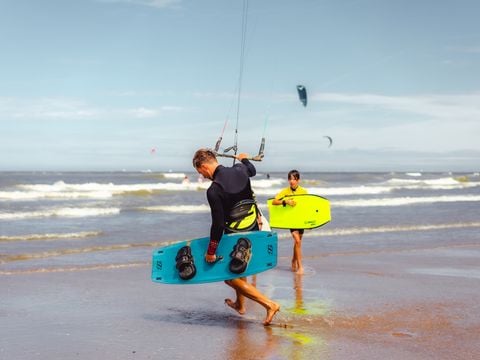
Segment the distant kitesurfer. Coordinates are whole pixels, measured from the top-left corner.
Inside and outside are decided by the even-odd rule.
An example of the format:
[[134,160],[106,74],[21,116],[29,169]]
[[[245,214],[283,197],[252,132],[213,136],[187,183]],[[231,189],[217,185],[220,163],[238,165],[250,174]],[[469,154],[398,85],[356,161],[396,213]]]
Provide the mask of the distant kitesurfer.
[[[212,181],[207,191],[207,197],[211,210],[212,223],[210,233],[210,242],[205,257],[206,262],[212,263],[216,261],[216,250],[223,234],[239,231],[250,231],[259,230],[259,216],[248,217],[251,220],[236,221],[236,230],[231,227],[232,221],[230,215],[238,209],[246,206],[239,207],[238,204],[245,204],[249,202],[253,205],[249,210],[257,211],[249,178],[256,174],[256,170],[252,163],[247,159],[248,155],[243,153],[235,156],[240,162],[231,167],[225,167],[217,162],[215,153],[208,149],[199,149],[193,156],[193,165],[197,172]],[[248,283],[245,277],[225,281],[225,283],[234,289],[237,297],[235,301],[226,298],[224,303],[242,315],[246,312],[245,297],[257,302],[265,308],[267,313],[263,325],[269,325],[275,314],[281,309],[279,305],[261,293],[253,285]],[[237,211],[236,218],[239,215]]]
[[[291,170],[288,174],[289,187],[282,190],[277,194],[272,202],[273,205],[292,206],[296,205],[295,199],[288,198],[289,196],[307,194],[307,190],[299,185],[300,179],[300,173],[296,170]],[[294,241],[293,250],[293,255],[291,265],[292,270],[298,274],[304,274],[304,269],[302,263],[302,254],[301,245],[304,229],[290,229]]]

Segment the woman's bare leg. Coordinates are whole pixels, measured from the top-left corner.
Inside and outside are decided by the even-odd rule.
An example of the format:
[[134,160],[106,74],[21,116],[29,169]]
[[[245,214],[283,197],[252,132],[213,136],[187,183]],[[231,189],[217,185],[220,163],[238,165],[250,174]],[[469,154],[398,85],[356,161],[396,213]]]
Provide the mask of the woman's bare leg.
[[[302,233],[301,235],[299,231],[293,231],[292,234],[294,241],[293,251],[292,266],[292,271],[296,272],[298,274],[302,274],[304,273],[304,269],[302,263],[302,253],[301,244],[303,235]],[[294,268],[294,264],[296,265]]]

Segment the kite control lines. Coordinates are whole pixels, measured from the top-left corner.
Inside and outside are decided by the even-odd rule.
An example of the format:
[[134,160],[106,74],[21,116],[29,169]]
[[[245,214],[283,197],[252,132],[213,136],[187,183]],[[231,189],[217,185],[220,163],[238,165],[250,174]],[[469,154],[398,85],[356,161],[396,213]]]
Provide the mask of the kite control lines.
[[[240,53],[240,63],[238,83],[237,101],[236,124],[235,130],[234,145],[229,147],[225,148],[223,152],[219,152],[220,146],[228,120],[228,117],[225,123],[222,132],[215,145],[214,151],[216,156],[223,157],[232,158],[234,163],[235,163],[238,147],[238,131],[240,107],[244,62],[247,29],[248,7],[248,0],[244,0],[243,7],[242,26],[241,35],[242,33]],[[264,129],[264,133],[262,137],[258,154],[252,157],[246,158],[249,160],[260,161],[264,158],[265,138],[265,127]],[[228,153],[233,150],[233,155]]]

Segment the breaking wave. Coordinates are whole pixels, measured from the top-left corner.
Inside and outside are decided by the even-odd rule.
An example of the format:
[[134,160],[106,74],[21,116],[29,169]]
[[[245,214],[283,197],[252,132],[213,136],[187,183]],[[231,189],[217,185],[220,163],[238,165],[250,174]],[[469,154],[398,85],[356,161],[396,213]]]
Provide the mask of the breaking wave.
[[[331,207],[377,207],[400,206],[416,204],[441,203],[444,202],[480,202],[480,195],[460,195],[456,196],[452,195],[450,196],[422,197],[397,197],[381,198],[363,199],[335,200],[331,201]],[[210,207],[206,204],[194,205],[185,205],[167,205],[142,207],[138,210],[149,211],[154,211],[176,213],[204,213],[210,211]],[[267,205],[263,203],[259,203],[258,206],[262,209],[267,209]]]
[[120,208],[78,208],[64,207],[62,208],[53,208],[41,210],[33,211],[16,212],[12,213],[4,212],[0,212],[0,220],[14,220],[36,218],[61,217],[71,217],[80,218],[85,217],[100,216],[115,215],[120,213]]
[[82,231],[84,232],[68,233],[57,233],[35,234],[18,235],[8,236],[0,236],[0,242],[26,241],[37,241],[35,240],[44,241],[50,241],[64,239],[80,239],[99,236],[103,233],[99,231]]
[[438,203],[453,202],[476,202],[480,201],[480,195],[460,195],[456,196],[452,195],[448,196],[425,197],[396,197],[386,198],[364,199],[338,200],[330,202],[332,207],[375,207],[396,206],[400,206],[416,204]]
[[[451,229],[468,228],[475,228],[480,227],[480,222],[468,222],[464,223],[431,224],[417,225],[405,225],[391,226],[369,227],[336,228],[331,229],[325,228],[308,231],[304,234],[308,236],[323,237],[342,236],[355,235],[381,233],[398,232],[425,231]],[[291,239],[291,234],[284,232],[279,234],[279,238],[286,238]]]
[[163,206],[151,206],[139,208],[140,210],[151,211],[169,212],[174,213],[192,213],[209,212],[211,208],[207,205],[174,205],[168,206],[170,205],[165,205]]
[[[0,191],[0,201],[16,200],[59,199],[108,199],[114,196],[146,196],[166,192],[198,191],[207,189],[211,183],[208,179],[203,181],[177,181],[129,184],[99,183],[94,182],[77,184],[58,181],[52,184],[21,184],[16,186],[14,190],[8,191]],[[309,193],[324,196],[380,195],[403,189],[412,190],[424,189],[429,190],[449,190],[475,187],[480,186],[480,181],[472,181],[467,177],[456,178],[452,177],[443,177],[435,179],[423,179],[419,177],[394,178],[382,182],[356,186],[343,186],[339,187],[319,186],[317,182],[311,184],[305,180]],[[284,179],[274,178],[272,179],[252,179],[252,187],[257,195],[274,196],[284,187],[289,186]],[[176,176],[180,177],[185,175],[181,174],[172,174],[172,180],[177,180]]]

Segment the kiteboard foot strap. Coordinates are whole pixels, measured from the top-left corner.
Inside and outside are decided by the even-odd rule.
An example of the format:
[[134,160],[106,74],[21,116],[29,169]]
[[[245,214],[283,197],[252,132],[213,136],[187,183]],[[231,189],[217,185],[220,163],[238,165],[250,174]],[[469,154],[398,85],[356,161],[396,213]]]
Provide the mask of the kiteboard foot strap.
[[175,258],[176,262],[176,267],[179,272],[180,278],[184,280],[190,280],[195,276],[196,272],[196,268],[194,264],[194,260],[191,252],[191,248],[189,246],[185,246],[180,248]]
[[239,238],[232,251],[230,255],[231,259],[229,266],[230,271],[233,273],[239,274],[243,273],[246,269],[250,260],[252,254],[251,249],[251,243],[249,239],[241,237],[243,238]]

